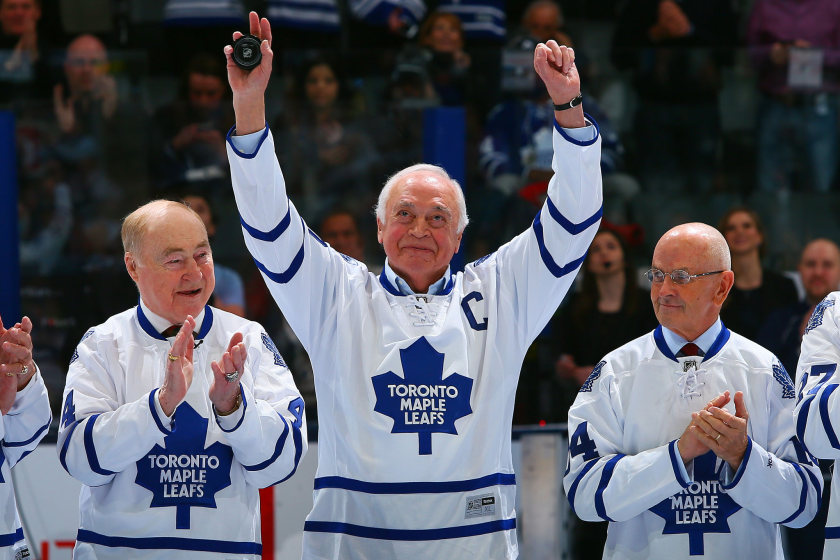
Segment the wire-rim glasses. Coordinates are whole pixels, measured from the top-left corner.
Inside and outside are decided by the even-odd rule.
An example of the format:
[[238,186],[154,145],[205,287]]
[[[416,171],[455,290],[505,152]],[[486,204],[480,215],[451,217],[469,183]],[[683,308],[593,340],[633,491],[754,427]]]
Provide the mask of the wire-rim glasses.
[[675,270],[670,273],[666,273],[658,269],[651,269],[646,272],[646,276],[649,281],[653,283],[663,283],[666,275],[671,277],[673,283],[683,285],[688,283],[697,278],[726,272],[722,270],[716,271],[693,275],[684,270]]

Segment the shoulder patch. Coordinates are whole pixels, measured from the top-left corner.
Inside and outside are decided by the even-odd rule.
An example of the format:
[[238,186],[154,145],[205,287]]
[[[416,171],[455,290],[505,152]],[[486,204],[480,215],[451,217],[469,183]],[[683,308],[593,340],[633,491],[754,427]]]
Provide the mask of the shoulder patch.
[[824,299],[816,306],[812,315],[808,322],[803,335],[807,335],[811,331],[815,329],[821,325],[823,321],[823,317],[826,310],[835,305],[835,299],[829,299],[830,296]]
[[357,260],[351,257],[340,252],[337,253],[348,263],[352,265],[359,266],[360,266],[360,262]]
[[592,392],[593,385],[596,380],[600,377],[603,367],[606,365],[606,361],[600,361],[595,367],[591,373],[583,384],[579,391],[580,393],[587,392]]
[[475,267],[479,266],[489,259],[495,255],[495,252],[494,252],[480,258],[471,264]]
[[782,387],[782,398],[789,399],[795,398],[795,388],[786,370],[782,364],[778,361],[773,364],[772,369],[774,378]]
[[[91,329],[85,333],[81,339],[79,344],[88,338],[94,333],[94,329]],[[78,347],[77,347],[72,356],[69,363],[71,364],[73,363],[79,358]]]
[[278,366],[284,367],[288,367],[275,345],[269,336],[265,332],[261,333],[261,338],[265,346],[274,356],[274,364]]

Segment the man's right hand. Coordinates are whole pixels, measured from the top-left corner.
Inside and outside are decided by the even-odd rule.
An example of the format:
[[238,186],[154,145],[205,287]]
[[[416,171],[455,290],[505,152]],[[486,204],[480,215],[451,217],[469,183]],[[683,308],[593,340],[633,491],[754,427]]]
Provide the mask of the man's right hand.
[[[250,33],[261,40],[260,48],[262,56],[261,63],[250,71],[243,70],[237,66],[232,57],[233,49],[232,45],[225,46],[224,50],[227,61],[228,78],[233,94],[233,103],[236,116],[236,135],[245,135],[262,130],[265,126],[265,105],[264,94],[270,77],[273,58],[273,52],[271,48],[272,38],[270,24],[266,18],[260,19],[256,12],[249,12]],[[234,42],[244,35],[238,31],[233,34]]]
[[[699,418],[699,413],[693,413],[691,421],[680,438],[677,445],[679,452],[684,464],[688,464],[693,459],[706,453],[711,449],[691,433],[694,430],[701,430],[697,425],[697,418]],[[708,403],[703,410],[707,411],[713,407],[722,408],[731,401],[729,391],[726,391]]]
[[158,393],[159,401],[165,415],[171,417],[179,403],[184,399],[193,379],[193,360],[194,340],[193,333],[196,323],[192,316],[187,316],[187,318],[176,336],[168,355],[175,359],[167,358],[167,370],[164,382]]

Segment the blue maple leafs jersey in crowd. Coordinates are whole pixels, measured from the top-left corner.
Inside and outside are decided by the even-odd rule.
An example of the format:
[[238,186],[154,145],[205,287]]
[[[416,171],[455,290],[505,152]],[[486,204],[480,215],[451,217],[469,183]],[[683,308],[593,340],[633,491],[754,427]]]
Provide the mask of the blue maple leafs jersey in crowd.
[[[840,457],[840,442],[836,431],[840,425],[840,406],[837,389],[840,384],[840,375],[837,370],[840,362],[840,307],[836,306],[840,292],[833,292],[817,305],[808,322],[802,340],[801,352],[796,374],[796,394],[797,402],[795,417],[797,435],[809,452],[821,459],[835,460],[835,473],[837,473],[836,462]],[[840,558],[840,481],[836,477],[831,486],[831,496],[825,534],[824,558]]]
[[41,439],[46,435],[52,419],[47,390],[40,373],[37,372],[24,389],[17,393],[13,406],[0,420],[0,560],[13,560],[30,557],[25,555],[28,550],[17,512],[15,496],[11,475],[11,469],[36,448]]
[[[304,526],[303,559],[387,558],[393,560],[484,558],[489,559],[515,558],[518,554],[515,530],[515,485],[510,438],[514,398],[521,364],[528,347],[553,314],[571,284],[597,229],[601,214],[600,141],[594,127],[588,127],[589,141],[575,141],[559,126],[554,137],[556,174],[550,185],[547,200],[532,227],[489,256],[448,277],[437,295],[401,295],[384,274],[377,278],[364,265],[331,249],[309,230],[288,198],[269,129],[244,137],[228,137],[233,184],[246,242],[273,296],[312,359],[318,403],[319,457],[313,508]],[[243,148],[258,137],[257,150]]]
[[[818,510],[822,489],[822,474],[795,437],[793,422],[794,395],[792,383],[775,355],[724,327],[704,357],[674,358],[660,327],[608,354],[583,385],[569,413],[569,463],[563,483],[570,503],[581,520],[611,522],[603,558],[676,560],[694,557],[784,560],[778,523],[799,528],[811,521]],[[684,473],[677,443],[695,413],[725,391],[742,391],[749,415],[747,451],[737,472],[710,452],[691,461]],[[734,415],[734,402],[724,407]]]
[[[197,329],[193,380],[185,400],[177,406],[171,423],[158,409],[154,396],[164,381],[171,343],[156,331],[141,305],[115,316],[90,330],[83,338],[70,362],[58,441],[59,460],[69,474],[84,484],[80,498],[80,524],[74,556],[77,560],[141,558],[171,559],[256,558],[261,555],[259,489],[284,481],[294,473],[307,445],[303,402],[282,357],[260,325],[207,305]],[[243,333],[248,357],[240,378],[243,403],[238,411],[221,419],[215,415],[207,393],[214,377],[209,364],[220,359],[235,332]]]

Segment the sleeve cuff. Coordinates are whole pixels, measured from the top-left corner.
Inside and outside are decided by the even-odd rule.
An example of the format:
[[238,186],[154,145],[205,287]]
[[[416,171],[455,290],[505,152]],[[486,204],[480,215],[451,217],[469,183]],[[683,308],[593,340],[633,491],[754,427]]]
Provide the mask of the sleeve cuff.
[[669,445],[669,453],[672,465],[677,482],[684,488],[686,488],[690,485],[692,481],[687,469],[680,455],[677,447],[678,439],[672,441]]
[[751,438],[748,436],[748,442],[745,454],[737,471],[734,474],[729,464],[725,462],[720,474],[720,481],[721,485],[724,490],[729,490],[735,487],[739,482],[743,476],[747,466],[751,453],[753,443]]
[[171,432],[172,425],[172,421],[174,417],[174,411],[171,417],[165,414],[159,401],[159,391],[157,388],[154,392],[153,402],[154,410],[156,416],[155,420],[158,421],[158,424],[162,431],[166,433]]
[[226,416],[219,416],[214,404],[213,406],[213,410],[217,423],[223,432],[228,433],[235,431],[240,426],[244,419],[247,402],[246,393],[240,382],[241,405],[234,412]]
[[240,136],[235,136],[235,126],[231,128],[227,135],[227,139],[234,152],[240,157],[249,159],[254,157],[267,137],[268,133],[268,124],[264,128],[259,131],[253,133]]
[[18,402],[18,400],[23,398],[30,392],[32,392],[32,387],[38,384],[38,379],[40,375],[40,371],[37,365],[33,359],[33,364],[35,367],[35,372],[25,387],[16,393],[15,402]]
[[589,146],[595,143],[600,133],[597,123],[593,118],[585,114],[586,127],[578,128],[562,128],[555,119],[554,126],[557,132],[565,139],[573,144],[580,146]]

